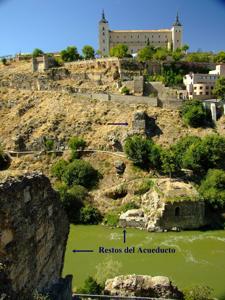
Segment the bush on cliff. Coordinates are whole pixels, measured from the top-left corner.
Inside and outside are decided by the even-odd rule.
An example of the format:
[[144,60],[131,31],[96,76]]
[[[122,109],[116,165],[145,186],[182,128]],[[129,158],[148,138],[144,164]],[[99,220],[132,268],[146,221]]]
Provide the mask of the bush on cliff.
[[211,204],[214,209],[224,209],[225,207],[225,171],[216,169],[212,169],[210,170],[209,170],[205,178],[201,183],[199,190],[200,193],[203,198]]
[[114,47],[110,49],[110,56],[115,57],[122,58],[131,56],[128,54],[128,50],[129,50],[127,45],[123,44],[119,44]]
[[139,135],[134,135],[134,136],[127,138],[125,144],[125,153],[127,154],[128,158],[132,160],[134,164],[135,165],[145,169],[147,169],[150,167],[154,167],[158,168],[160,163],[160,153],[161,149],[159,146],[155,145],[153,141],[151,139],[147,139]]
[[41,49],[37,48],[35,48],[32,53],[33,58],[34,57],[37,57],[43,55],[44,53]]
[[93,277],[89,276],[85,281],[84,283],[84,287],[78,290],[77,292],[83,294],[100,295],[103,291],[104,287],[97,282]]
[[68,47],[64,50],[62,50],[60,54],[63,61],[68,62],[70,62],[78,60],[80,57],[79,53],[78,52],[76,47],[74,46],[70,46]]
[[98,171],[92,167],[90,163],[82,160],[76,159],[70,163],[66,166],[64,173],[63,171],[62,180],[69,186],[71,186],[75,184],[80,185],[81,185],[87,188],[91,188],[97,185],[100,176]]
[[88,224],[95,225],[99,224],[102,220],[102,218],[101,214],[98,209],[95,208],[90,206],[91,205],[88,205],[82,208],[81,207],[80,216],[80,222],[83,224]]
[[225,138],[216,134],[212,134],[207,136],[201,140],[192,144],[183,155],[182,162],[184,168],[190,169],[200,175],[206,173],[210,169],[216,168],[219,169],[225,169]]
[[51,170],[52,175],[58,179],[61,180],[64,173],[69,163],[65,160],[63,159],[58,160],[52,167]]
[[61,183],[56,186],[56,188],[60,194],[60,198],[62,202],[64,208],[67,214],[69,221],[74,224],[79,224],[80,222],[80,211],[84,205],[83,203],[87,197],[88,196],[88,192],[84,187],[77,185],[72,186],[74,187],[68,188],[68,187],[65,183]]
[[191,100],[186,102],[185,102],[182,107],[181,114],[182,114],[182,118],[185,124],[195,128],[205,126],[206,124],[212,122],[211,117],[203,106],[202,102],[197,100]]
[[72,159],[77,159],[81,157],[82,153],[81,151],[85,148],[87,144],[86,145],[86,141],[81,138],[77,137],[74,137],[70,138],[68,145],[72,152],[72,156],[71,159],[74,160]]
[[94,59],[95,57],[95,51],[93,47],[89,45],[87,45],[83,47],[82,52],[85,60],[86,59]]

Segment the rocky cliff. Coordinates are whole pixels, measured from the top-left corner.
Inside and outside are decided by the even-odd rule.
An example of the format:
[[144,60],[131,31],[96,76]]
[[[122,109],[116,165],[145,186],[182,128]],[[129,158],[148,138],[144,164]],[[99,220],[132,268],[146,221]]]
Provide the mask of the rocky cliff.
[[153,277],[149,276],[139,275],[128,275],[126,276],[119,276],[112,279],[107,280],[105,286],[105,293],[114,296],[123,296],[130,297],[134,296],[141,297],[151,297],[165,299],[178,299],[183,300],[183,295],[177,288],[177,287],[172,284],[168,277],[160,276]]
[[62,208],[57,194],[52,188],[49,179],[40,173],[34,173],[15,177],[11,177],[5,180],[0,183],[0,278],[1,282],[0,289],[0,294],[8,295],[9,298],[2,299],[15,299],[19,300],[32,299],[32,295],[35,290],[42,291],[50,289],[53,284],[57,284],[62,272],[64,256],[69,229],[69,224],[66,216]]

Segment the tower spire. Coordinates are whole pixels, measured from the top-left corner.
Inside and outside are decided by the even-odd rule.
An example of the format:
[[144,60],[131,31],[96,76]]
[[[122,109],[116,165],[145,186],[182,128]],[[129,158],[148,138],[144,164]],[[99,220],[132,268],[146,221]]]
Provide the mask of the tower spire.
[[108,23],[108,22],[105,17],[105,12],[103,8],[102,13],[102,18],[100,22],[104,23]]
[[174,22],[173,26],[182,26],[181,22],[180,24],[179,15],[177,11],[176,19],[175,24]]

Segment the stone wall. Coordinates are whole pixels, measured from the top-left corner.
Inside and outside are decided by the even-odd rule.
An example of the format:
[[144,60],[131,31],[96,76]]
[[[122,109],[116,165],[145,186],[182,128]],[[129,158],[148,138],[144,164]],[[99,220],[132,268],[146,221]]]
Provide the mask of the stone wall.
[[163,212],[161,217],[157,225],[164,229],[170,230],[174,228],[185,229],[191,230],[192,229],[196,229],[206,225],[205,214],[205,203],[201,201],[192,201],[182,201],[170,203],[170,202],[165,204]]
[[49,288],[58,281],[61,276],[67,239],[69,231],[69,224],[65,213],[58,198],[58,194],[52,189],[49,179],[38,172],[13,178],[9,178],[0,184],[0,278],[4,278],[4,283],[0,288],[0,295],[5,292],[10,295],[13,300],[32,299],[32,294],[34,290],[42,291]]

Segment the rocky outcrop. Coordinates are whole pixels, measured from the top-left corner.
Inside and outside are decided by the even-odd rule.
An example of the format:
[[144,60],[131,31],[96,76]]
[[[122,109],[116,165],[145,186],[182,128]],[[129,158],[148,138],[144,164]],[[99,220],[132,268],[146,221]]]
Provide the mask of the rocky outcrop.
[[160,276],[153,277],[149,276],[139,275],[129,275],[125,276],[119,276],[112,279],[107,280],[105,286],[105,293],[109,295],[116,296],[126,296],[130,297],[134,296],[141,297],[151,297],[167,299],[183,299],[183,294],[179,291],[177,287],[172,284],[168,277]]
[[[58,194],[52,189],[49,179],[40,173],[33,173],[16,177],[10,177],[0,183],[0,276],[3,280],[3,285],[0,285],[0,293],[6,293],[10,298],[19,300],[32,299],[32,294],[35,289],[42,292],[58,282],[61,276],[67,239],[69,231],[69,224],[65,213],[58,198]],[[66,300],[71,298],[60,298]]]
[[120,219],[120,226],[123,227],[129,227],[142,228],[146,228],[146,226],[148,219],[146,215],[145,217],[144,211],[141,209],[131,209],[133,210],[129,210],[126,212],[121,214]]

